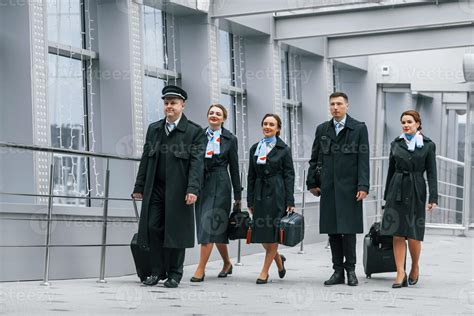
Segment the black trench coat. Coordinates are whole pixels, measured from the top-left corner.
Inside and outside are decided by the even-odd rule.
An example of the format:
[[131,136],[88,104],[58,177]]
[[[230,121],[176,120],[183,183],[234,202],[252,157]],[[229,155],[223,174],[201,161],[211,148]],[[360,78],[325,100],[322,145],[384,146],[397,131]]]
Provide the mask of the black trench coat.
[[[160,145],[160,137],[165,131],[165,120],[163,119],[149,125],[135,185],[134,192],[143,194],[143,200],[138,232],[138,244],[144,248],[149,248],[148,231],[148,211],[157,169],[158,159],[165,157],[167,166],[166,175],[165,225],[165,233],[163,247],[170,248],[194,248],[194,205],[186,205],[185,197],[188,192],[199,196],[203,174],[204,165],[203,161],[205,151],[206,141],[203,129],[197,124],[187,119],[183,114],[176,128],[172,133],[168,146]],[[172,156],[165,154],[171,152]]]
[[382,221],[382,234],[400,236],[422,241],[424,237],[425,226],[426,204],[427,199],[426,192],[426,183],[423,175],[426,171],[429,188],[429,203],[437,203],[438,199],[437,186],[436,153],[435,144],[428,138],[423,136],[424,147],[420,148],[415,148],[414,152],[409,151],[406,143],[404,139],[398,138],[391,143],[391,147],[389,161],[389,166],[384,197],[386,203]]
[[255,154],[258,143],[253,145],[250,149],[250,153],[248,177],[248,188],[247,201],[248,207],[253,207],[253,215],[251,239],[251,243],[274,243],[278,242],[278,228],[280,220],[284,215],[288,206],[294,206],[294,187],[295,175],[291,152],[291,149],[277,136],[277,142],[274,148],[268,153],[266,164],[262,165],[256,163],[257,158]]
[[[356,195],[358,191],[369,192],[369,146],[367,126],[347,115],[345,127],[336,135],[333,120],[322,123],[317,128],[306,182],[308,189],[320,187],[321,191],[320,208],[320,233],[335,234],[354,234],[363,232],[363,201],[356,202]],[[318,157],[321,157],[321,173],[319,181],[316,175]]]
[[235,200],[241,200],[241,186],[238,155],[238,143],[237,139],[231,132],[222,127],[220,147],[220,154],[215,155],[211,158],[204,158],[204,182],[201,197],[196,204],[196,216],[197,238],[199,244],[212,243],[228,243],[228,219],[231,208],[231,182],[233,189]]

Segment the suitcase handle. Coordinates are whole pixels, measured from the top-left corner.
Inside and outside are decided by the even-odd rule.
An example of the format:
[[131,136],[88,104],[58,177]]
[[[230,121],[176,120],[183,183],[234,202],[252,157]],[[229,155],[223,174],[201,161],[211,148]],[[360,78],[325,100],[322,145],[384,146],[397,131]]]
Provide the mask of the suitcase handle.
[[138,209],[136,201],[137,200],[132,197],[132,203],[134,208],[135,216],[137,220],[138,222],[140,217],[139,214]]

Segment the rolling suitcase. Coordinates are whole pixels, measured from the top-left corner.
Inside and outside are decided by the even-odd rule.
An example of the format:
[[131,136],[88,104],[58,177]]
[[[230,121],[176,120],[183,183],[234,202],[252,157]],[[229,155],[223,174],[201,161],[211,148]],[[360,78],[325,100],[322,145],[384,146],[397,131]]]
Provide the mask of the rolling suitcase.
[[393,250],[393,236],[384,236],[380,234],[380,223],[376,221],[372,226],[368,234],[364,238],[363,260],[364,270],[367,278],[371,278],[372,273],[397,272]]
[[[131,250],[136,269],[138,276],[142,282],[149,276],[151,275],[151,255],[149,250],[141,248],[138,244],[138,233],[135,233],[132,238],[130,245]],[[133,198],[133,204],[136,217],[138,222],[139,218],[138,208],[135,201]]]
[[149,276],[151,275],[150,251],[145,249],[140,248],[137,242],[138,235],[136,232],[133,236],[130,246],[135,265],[138,276],[142,282]]
[[292,247],[300,243],[304,238],[304,218],[302,215],[295,212],[293,212],[283,217],[280,221],[279,238],[280,244]]

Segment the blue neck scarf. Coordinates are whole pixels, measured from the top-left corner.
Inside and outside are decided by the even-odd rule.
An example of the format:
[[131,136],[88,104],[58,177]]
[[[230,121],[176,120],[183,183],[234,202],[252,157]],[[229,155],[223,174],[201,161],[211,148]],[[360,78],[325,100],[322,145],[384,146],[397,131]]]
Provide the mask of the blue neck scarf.
[[275,135],[274,137],[268,138],[264,138],[258,143],[257,148],[255,154],[256,157],[257,155],[257,164],[266,164],[267,156],[267,155],[272,149],[275,145],[277,141],[277,139]]
[[208,143],[206,149],[205,158],[212,158],[214,154],[215,155],[220,154],[221,131],[221,129],[217,130],[213,130],[208,127],[206,131],[206,132],[208,139]]
[[403,138],[405,141],[407,145],[409,151],[414,151],[415,149],[415,147],[420,148],[422,148],[424,146],[422,134],[418,131],[413,135],[404,133],[403,132],[399,138]]

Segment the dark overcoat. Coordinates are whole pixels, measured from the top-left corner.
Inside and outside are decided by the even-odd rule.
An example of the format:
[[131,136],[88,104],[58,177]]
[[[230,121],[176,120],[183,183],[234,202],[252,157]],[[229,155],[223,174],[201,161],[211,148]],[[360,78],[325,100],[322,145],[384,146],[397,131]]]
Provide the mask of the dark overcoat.
[[401,138],[397,138],[391,143],[391,147],[389,159],[389,166],[384,197],[386,203],[382,223],[382,233],[388,235],[394,235],[422,241],[424,237],[427,194],[424,173],[426,172],[429,189],[429,203],[438,203],[437,185],[436,152],[435,144],[427,137],[423,136],[424,147],[409,151],[405,140]]
[[199,196],[203,176],[204,164],[204,157],[206,141],[203,130],[199,125],[189,120],[183,114],[177,126],[169,136],[167,145],[160,143],[161,136],[165,133],[165,119],[151,124],[148,129],[134,189],[134,193],[143,193],[143,198],[138,233],[138,244],[144,248],[149,248],[148,229],[148,212],[159,159],[166,159],[165,233],[163,247],[170,248],[194,248],[195,233],[194,226],[194,205],[186,205],[185,197],[188,192]]
[[[320,208],[320,233],[335,234],[354,234],[363,232],[363,201],[356,201],[356,195],[358,191],[369,192],[369,146],[367,126],[347,115],[345,126],[336,137],[333,119],[323,123],[317,127],[308,173],[307,182],[308,189],[319,187],[321,191]],[[316,173],[318,162],[318,157],[320,161],[321,171],[319,181]]]
[[234,200],[241,200],[241,185],[239,168],[238,149],[238,143],[237,139],[231,132],[222,127],[220,146],[220,154],[215,155],[211,158],[204,158],[204,182],[201,197],[196,204],[196,221],[198,244],[211,243],[228,243],[228,236],[227,232],[228,224],[228,219],[231,208],[232,186],[234,194]]
[[277,136],[277,141],[273,149],[268,153],[267,157],[266,164],[256,164],[257,158],[255,154],[258,143],[253,145],[250,149],[250,154],[248,176],[248,186],[247,201],[248,207],[253,208],[251,243],[273,243],[278,242],[278,228],[280,220],[284,215],[288,206],[294,206],[294,189],[295,173],[292,158],[291,149]]

